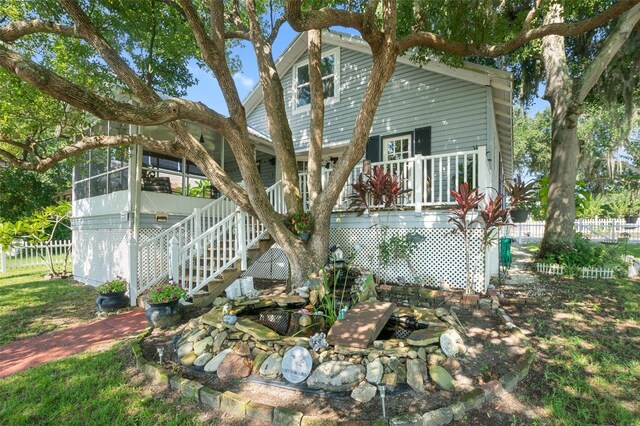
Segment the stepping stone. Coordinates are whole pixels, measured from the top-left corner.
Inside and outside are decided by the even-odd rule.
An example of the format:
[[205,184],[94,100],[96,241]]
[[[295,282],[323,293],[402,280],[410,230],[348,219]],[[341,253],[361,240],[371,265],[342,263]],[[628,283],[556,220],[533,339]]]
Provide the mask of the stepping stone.
[[278,340],[280,337],[280,335],[268,328],[245,318],[240,318],[235,325],[237,329],[252,336],[255,340],[260,341],[267,341]]
[[427,329],[423,329],[417,330],[411,333],[407,339],[407,344],[414,346],[426,346],[438,344],[440,341],[440,336],[447,330],[443,328],[429,328]]
[[353,308],[348,311],[345,319],[340,321],[336,321],[328,333],[327,340],[329,344],[349,347],[362,348],[367,348],[378,336],[392,314],[396,304],[392,302],[383,302],[373,301],[371,302],[360,302]]

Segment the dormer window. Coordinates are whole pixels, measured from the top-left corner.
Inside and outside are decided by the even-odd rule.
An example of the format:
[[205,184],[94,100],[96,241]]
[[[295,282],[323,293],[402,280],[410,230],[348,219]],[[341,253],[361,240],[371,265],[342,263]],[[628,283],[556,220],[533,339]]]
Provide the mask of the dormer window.
[[[337,100],[339,95],[338,91],[339,83],[338,79],[339,61],[338,49],[327,52],[322,56],[321,63],[321,71],[323,86],[323,95],[325,102]],[[295,97],[294,110],[304,110],[308,109],[311,102],[310,84],[309,77],[309,64],[306,62],[297,65],[294,69],[294,93]]]

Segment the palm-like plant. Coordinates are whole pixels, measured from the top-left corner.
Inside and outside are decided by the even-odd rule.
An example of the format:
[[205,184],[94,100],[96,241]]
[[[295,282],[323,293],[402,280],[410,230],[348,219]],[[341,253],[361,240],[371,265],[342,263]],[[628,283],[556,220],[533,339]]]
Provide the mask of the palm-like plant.
[[537,181],[533,180],[525,182],[521,176],[517,175],[512,181],[504,181],[504,187],[506,192],[509,196],[509,199],[511,210],[521,209],[525,209],[530,202],[533,201],[536,193],[537,185]]
[[385,208],[391,208],[396,206],[397,200],[400,195],[410,192],[412,189],[404,189],[396,175],[392,175],[389,171],[385,172],[381,166],[374,166],[372,175],[365,179],[365,175],[360,175],[357,182],[351,185],[355,192],[351,197],[351,202],[348,208],[358,211],[358,216],[371,207],[383,206]]

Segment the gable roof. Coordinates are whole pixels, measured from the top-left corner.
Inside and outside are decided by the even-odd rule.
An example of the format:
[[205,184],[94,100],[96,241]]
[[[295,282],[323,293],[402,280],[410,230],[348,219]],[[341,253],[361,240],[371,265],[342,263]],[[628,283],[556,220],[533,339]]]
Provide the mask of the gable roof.
[[[412,62],[407,56],[402,56],[397,59],[397,62],[480,85],[491,87],[493,103],[490,108],[495,117],[496,127],[494,131],[498,138],[506,177],[510,177],[513,172],[513,126],[512,122],[513,114],[512,98],[513,86],[513,77],[511,73],[486,66],[465,62],[461,68],[450,67],[434,59],[425,64],[419,64]],[[323,44],[342,47],[371,55],[370,46],[360,36],[330,30],[323,30],[322,38]],[[276,62],[276,69],[281,76],[286,74],[306,51],[308,38],[306,32],[299,34],[290,44]],[[260,104],[263,98],[262,89],[258,82],[243,102],[248,117]]]

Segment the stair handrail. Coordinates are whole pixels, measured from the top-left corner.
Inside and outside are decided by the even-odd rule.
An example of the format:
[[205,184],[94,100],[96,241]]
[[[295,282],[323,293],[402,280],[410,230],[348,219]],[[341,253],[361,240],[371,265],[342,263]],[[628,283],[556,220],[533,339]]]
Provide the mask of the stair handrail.
[[[174,265],[173,269],[179,270],[179,279],[182,283],[189,296],[191,296],[216,278],[237,261],[241,259],[241,270],[247,270],[247,250],[253,246],[268,233],[266,227],[255,217],[247,214],[238,207],[236,210],[225,218],[207,229],[191,241],[180,247],[179,265]],[[265,190],[275,211],[281,213],[286,212],[282,189],[282,182],[280,180]],[[198,262],[194,266],[190,263],[194,261]],[[222,256],[220,256],[220,248],[222,248]],[[233,256],[229,255],[233,249]],[[213,258],[214,254],[219,257]],[[212,263],[215,267],[211,268]]]
[[228,197],[224,196],[213,201],[202,208],[197,208],[188,216],[138,246],[138,277],[136,294],[140,295],[149,288],[168,276],[169,272],[168,245],[171,238],[176,238],[178,246],[182,246],[193,240],[194,236],[200,235],[202,229],[206,229],[220,218],[228,216],[229,212],[235,210],[235,205]]

